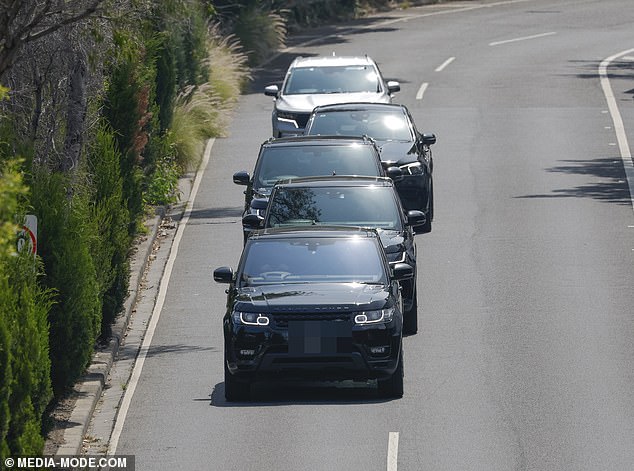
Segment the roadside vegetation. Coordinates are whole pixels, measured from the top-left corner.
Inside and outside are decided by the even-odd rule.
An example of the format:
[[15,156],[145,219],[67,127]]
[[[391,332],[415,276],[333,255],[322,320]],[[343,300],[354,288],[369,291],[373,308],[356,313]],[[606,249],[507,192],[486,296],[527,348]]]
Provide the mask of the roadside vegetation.
[[[178,177],[198,167],[207,138],[224,135],[236,100],[249,79],[249,69],[284,45],[287,31],[329,20],[350,18],[367,8],[381,8],[389,1],[331,1],[294,2],[243,0],[64,0],[62,9],[55,0],[12,0],[0,20],[0,457],[41,454],[46,430],[46,411],[76,383],[90,360],[98,342],[106,340],[128,292],[129,254],[147,213],[155,206],[176,202]],[[37,216],[37,256],[27,246],[18,252],[18,238],[27,214]]]

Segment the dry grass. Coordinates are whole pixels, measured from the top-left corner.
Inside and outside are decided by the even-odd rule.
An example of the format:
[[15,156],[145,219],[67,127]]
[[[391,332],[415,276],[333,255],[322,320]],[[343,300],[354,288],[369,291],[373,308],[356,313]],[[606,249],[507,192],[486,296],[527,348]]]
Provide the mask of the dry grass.
[[207,60],[209,72],[208,81],[200,86],[187,88],[176,97],[171,131],[173,136],[177,162],[184,171],[194,170],[200,162],[205,143],[209,138],[225,136],[231,116],[243,87],[250,78],[246,55],[242,53],[238,43],[233,37],[221,37],[215,28],[209,28],[208,47],[209,54]]

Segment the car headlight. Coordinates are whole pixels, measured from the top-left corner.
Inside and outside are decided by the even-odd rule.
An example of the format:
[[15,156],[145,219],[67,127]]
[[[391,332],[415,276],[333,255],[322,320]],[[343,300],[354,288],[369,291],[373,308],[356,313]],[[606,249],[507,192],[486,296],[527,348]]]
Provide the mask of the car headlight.
[[296,120],[296,116],[295,113],[284,111],[278,109],[277,112],[277,117],[278,119],[282,119],[294,121]]
[[389,263],[395,263],[404,262],[405,260],[405,251],[403,250],[398,250],[400,251],[392,252],[386,252],[386,255]]
[[251,312],[233,311],[233,319],[236,324],[252,325],[259,326],[265,326],[269,325],[270,321],[269,317],[264,314]]
[[356,324],[362,325],[369,324],[382,323],[386,323],[391,322],[394,316],[394,307],[389,308],[376,310],[365,311],[355,316],[354,320]]
[[403,174],[416,175],[420,175],[425,173],[425,171],[423,165],[419,162],[417,161],[412,163],[400,166],[400,168],[403,172]]

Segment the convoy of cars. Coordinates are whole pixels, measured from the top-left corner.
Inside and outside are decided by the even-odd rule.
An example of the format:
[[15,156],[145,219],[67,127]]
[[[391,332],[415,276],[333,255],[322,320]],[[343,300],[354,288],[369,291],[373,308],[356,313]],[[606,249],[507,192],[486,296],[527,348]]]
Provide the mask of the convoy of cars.
[[420,134],[406,106],[391,104],[392,94],[400,90],[399,82],[384,80],[375,62],[368,57],[333,57],[299,58],[292,62],[281,85],[267,85],[264,94],[275,97],[272,119],[273,137],[262,144],[252,174],[242,170],[233,175],[234,183],[246,186],[242,223],[244,247],[237,270],[222,266],[214,271],[214,281],[228,284],[226,313],[223,320],[225,345],[224,350],[225,398],[229,401],[249,400],[253,381],[274,378],[317,378],[323,380],[376,380],[379,396],[396,399],[403,395],[403,336],[417,333],[416,248],[414,234],[430,232],[433,215],[433,163],[430,146],[437,142],[434,134]]

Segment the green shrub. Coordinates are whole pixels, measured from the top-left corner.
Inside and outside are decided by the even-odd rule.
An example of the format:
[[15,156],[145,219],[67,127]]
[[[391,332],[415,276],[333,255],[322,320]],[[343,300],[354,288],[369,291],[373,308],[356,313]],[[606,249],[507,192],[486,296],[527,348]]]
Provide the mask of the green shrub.
[[171,41],[172,35],[164,33],[163,38],[164,40],[158,53],[156,67],[157,67],[156,84],[156,98],[155,100],[159,110],[158,118],[161,132],[165,132],[171,125],[173,113],[173,102],[176,94],[177,76],[176,62],[174,50],[174,46]]
[[11,419],[7,441],[12,455],[36,455],[42,452],[44,441],[41,432],[43,414],[52,396],[51,389],[49,347],[48,314],[51,307],[51,292],[39,288],[36,277],[39,270],[36,259],[24,250],[18,257],[13,257],[9,264],[10,274],[9,281],[14,298],[14,304],[11,334],[12,339],[11,360],[11,394],[9,400]]
[[150,144],[158,156],[156,160],[153,168],[147,179],[147,186],[144,193],[144,200],[146,204],[153,205],[162,205],[175,203],[179,199],[178,190],[178,182],[181,170],[176,160],[176,150],[172,132],[168,131],[163,136],[159,137],[153,138]]
[[[42,452],[44,440],[41,433],[43,415],[51,396],[48,324],[47,318],[51,303],[51,293],[38,287],[37,277],[41,267],[35,257],[27,251],[16,253],[16,235],[18,227],[14,222],[21,219],[26,189],[22,183],[17,163],[10,161],[2,167],[0,175],[0,461],[8,456],[25,455],[37,455]],[[0,155],[0,161],[6,161],[7,155]]]
[[71,186],[70,177],[58,173],[48,174],[41,172],[34,177],[32,188],[32,204],[38,217],[39,246],[45,269],[44,284],[56,292],[55,303],[49,311],[51,375],[54,392],[58,396],[75,383],[90,360],[101,325],[101,300],[99,296],[100,287],[91,253],[96,235],[90,209],[89,200],[84,191],[79,185]]
[[130,218],[123,192],[123,181],[120,168],[121,155],[117,149],[113,132],[103,123],[97,131],[88,153],[88,167],[92,177],[93,193],[91,199],[91,217],[96,237],[93,237],[93,245],[91,251],[99,286],[99,294],[102,301],[102,313],[101,336],[106,337],[110,334],[110,327],[122,306],[128,292],[129,265],[128,252],[131,240],[128,230]]
[[155,37],[146,41],[130,33],[119,32],[116,36],[117,51],[106,93],[103,114],[113,131],[121,158],[120,167],[123,180],[123,194],[128,206],[131,221],[129,233],[134,234],[137,228],[137,224],[143,213],[143,165],[151,165],[152,161],[144,162],[143,155],[151,134],[158,131],[158,118],[156,117],[154,89],[156,85],[155,53],[161,42]]

